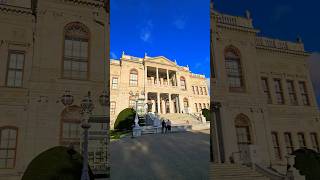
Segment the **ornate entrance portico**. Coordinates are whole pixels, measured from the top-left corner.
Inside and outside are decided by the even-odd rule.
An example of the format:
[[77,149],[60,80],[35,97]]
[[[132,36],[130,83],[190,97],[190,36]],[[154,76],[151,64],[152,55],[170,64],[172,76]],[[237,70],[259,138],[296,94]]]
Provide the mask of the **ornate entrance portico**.
[[178,113],[182,113],[182,109],[181,107],[179,94],[162,93],[152,92],[148,92],[147,95],[148,110],[150,112],[158,113],[159,114]]

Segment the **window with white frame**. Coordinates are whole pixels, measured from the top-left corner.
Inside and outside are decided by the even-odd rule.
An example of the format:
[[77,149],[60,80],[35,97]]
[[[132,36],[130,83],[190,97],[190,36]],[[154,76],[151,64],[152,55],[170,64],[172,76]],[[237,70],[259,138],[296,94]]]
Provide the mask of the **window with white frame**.
[[118,78],[116,77],[112,77],[112,89],[117,89],[118,87]]
[[294,81],[290,80],[287,80],[287,85],[289,96],[291,106],[292,105],[298,105],[296,93],[294,85]]
[[110,114],[115,114],[116,104],[117,103],[113,101],[111,102],[110,103]]
[[303,105],[307,105],[306,106],[310,105],[310,103],[308,93],[306,86],[306,83],[301,81],[300,83],[299,81],[299,86],[302,99],[302,100]]
[[281,154],[280,146],[279,142],[278,133],[276,132],[272,132],[272,137],[273,147],[276,161],[277,160],[281,160],[282,157]]
[[17,148],[17,138],[18,130],[17,128],[9,127],[1,127],[0,130],[0,169],[11,169],[15,167],[16,154]]
[[6,83],[7,87],[22,87],[23,83],[23,73],[24,69],[25,53],[21,51],[17,51],[9,50],[7,72],[7,79]]
[[63,78],[77,79],[86,80],[88,77],[88,73],[89,51],[89,32],[88,28],[84,25],[78,22],[74,22],[67,25],[64,30],[65,31],[64,42],[64,46],[63,69]]

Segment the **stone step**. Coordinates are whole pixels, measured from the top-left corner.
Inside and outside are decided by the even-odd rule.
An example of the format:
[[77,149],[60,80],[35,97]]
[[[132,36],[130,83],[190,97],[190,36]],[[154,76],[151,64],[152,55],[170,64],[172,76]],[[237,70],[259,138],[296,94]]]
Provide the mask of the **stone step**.
[[270,179],[261,174],[253,169],[252,169],[248,167],[237,164],[212,164],[210,165],[210,169],[209,176],[210,174],[210,179],[229,180],[270,180]]

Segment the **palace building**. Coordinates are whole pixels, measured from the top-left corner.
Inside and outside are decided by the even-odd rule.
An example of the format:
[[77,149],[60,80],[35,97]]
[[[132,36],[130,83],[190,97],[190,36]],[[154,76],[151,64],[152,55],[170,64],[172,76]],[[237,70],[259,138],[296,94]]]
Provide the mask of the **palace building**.
[[284,177],[288,172],[292,172],[297,179],[302,178],[292,166],[287,172],[287,164],[292,164],[292,152],[300,148],[309,148],[320,152],[320,116],[306,61],[310,54],[304,48],[304,44],[299,37],[296,42],[284,41],[260,36],[258,29],[253,26],[252,19],[248,11],[244,17],[234,16],[212,11],[211,16],[211,49],[212,53],[211,80],[211,98],[212,110],[215,110],[215,118],[212,139],[215,168],[224,167],[215,174],[216,178],[222,177],[226,173],[237,175],[235,171],[228,171],[228,169],[236,168],[240,169],[249,166],[260,172],[264,176],[273,179]]
[[202,109],[206,108],[209,109],[209,103],[210,101],[208,89],[207,80],[204,75],[195,74],[190,71],[188,67],[178,65],[176,61],[172,61],[163,56],[151,57],[146,55],[142,58],[127,55],[123,53],[120,60],[111,60],[110,69],[111,75],[110,73],[111,88],[110,113],[111,127],[120,111],[129,107],[137,108],[137,112],[152,112],[160,115],[169,114],[188,114],[199,115]]
[[[80,103],[89,90],[95,106],[92,114],[101,117],[100,115],[107,115],[108,110],[99,105],[98,100],[104,89],[104,67],[108,67],[103,61],[108,58],[109,20],[108,1],[100,0],[66,0],[62,1],[50,0],[14,0],[0,0],[0,108],[0,180],[20,180],[28,165],[37,155],[55,146],[68,146],[72,144],[76,150],[80,151],[82,130],[80,124],[82,120]],[[106,142],[94,136],[89,141],[89,162],[94,173],[101,172],[107,173]],[[100,122],[92,125],[89,131],[89,136],[93,133],[105,133],[105,127],[101,128],[104,122]],[[64,105],[60,100],[67,89],[74,98]]]

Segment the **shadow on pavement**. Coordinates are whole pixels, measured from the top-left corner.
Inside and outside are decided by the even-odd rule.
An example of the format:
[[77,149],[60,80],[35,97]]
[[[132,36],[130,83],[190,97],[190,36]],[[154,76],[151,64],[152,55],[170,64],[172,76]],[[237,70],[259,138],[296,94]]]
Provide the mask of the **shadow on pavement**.
[[179,180],[197,180],[208,179],[209,159],[209,136],[208,131],[200,131],[194,132],[187,132],[163,134],[156,134],[146,135],[136,138],[128,137],[111,143],[111,180],[133,180],[137,179],[142,180],[168,180],[172,179]]

